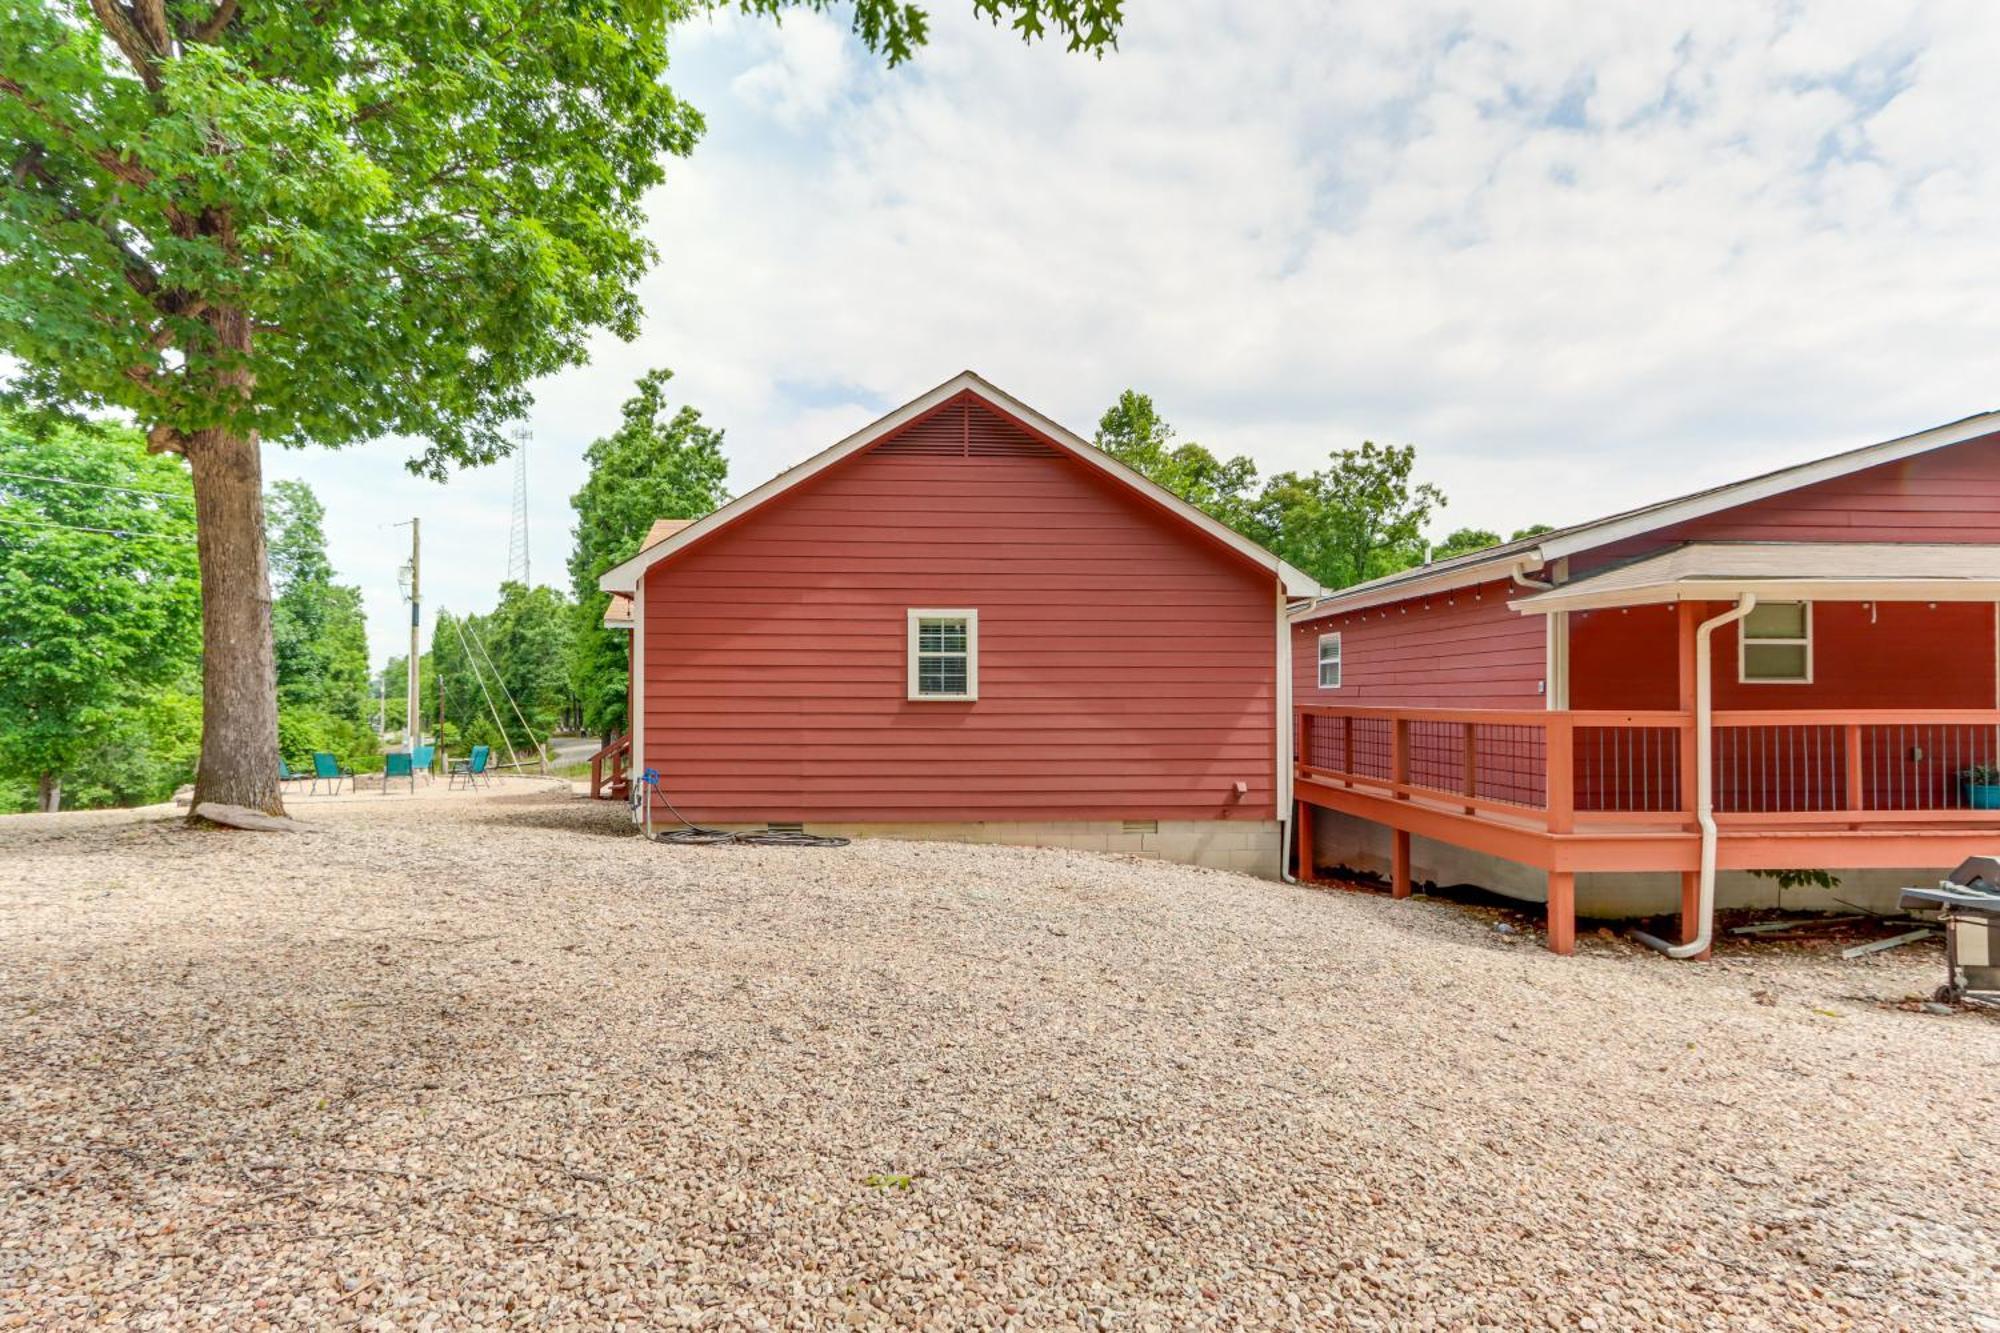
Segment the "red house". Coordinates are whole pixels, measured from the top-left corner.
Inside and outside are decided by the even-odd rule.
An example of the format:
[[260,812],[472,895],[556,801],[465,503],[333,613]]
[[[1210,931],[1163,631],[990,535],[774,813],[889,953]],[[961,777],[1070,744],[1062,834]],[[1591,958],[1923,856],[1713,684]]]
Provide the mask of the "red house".
[[1576,911],[1617,917],[1678,909],[1684,956],[1704,951],[1714,903],[1817,905],[1806,891],[1744,872],[1819,869],[1841,876],[1838,900],[1865,901],[1900,883],[1930,881],[1967,855],[2000,847],[2000,811],[1990,809],[2000,722],[2000,544],[2000,412],[1346,588],[1297,615],[1292,628],[1301,865],[1386,869],[1399,896],[1415,876],[1547,898],[1551,948],[1570,950]]
[[608,624],[629,623],[633,634],[632,732],[612,761],[658,772],[663,795],[691,820],[732,829],[801,824],[811,830],[1072,846],[1134,853],[1273,874],[1281,868],[1292,766],[1288,604],[1322,591],[1311,579],[968,371],[696,522],[658,532],[639,554],[602,577],[615,602]]

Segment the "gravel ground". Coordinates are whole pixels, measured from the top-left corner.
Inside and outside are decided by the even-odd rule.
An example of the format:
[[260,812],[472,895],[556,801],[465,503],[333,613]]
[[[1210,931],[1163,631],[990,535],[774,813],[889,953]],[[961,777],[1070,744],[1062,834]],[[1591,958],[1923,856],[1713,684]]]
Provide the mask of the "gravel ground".
[[1675,965],[1592,936],[1566,961],[1450,905],[1298,889],[1217,872],[1060,851],[875,842],[838,850],[664,848],[630,836],[618,810],[519,781],[493,794],[296,801],[312,830],[288,836],[202,832],[148,813],[0,818],[0,1325],[184,1327],[1183,1327],[2000,1329],[2000,1201],[1992,1146],[2000,1109],[2000,1021],[1893,1007],[1940,979],[1935,952],[1841,963],[1797,955]]

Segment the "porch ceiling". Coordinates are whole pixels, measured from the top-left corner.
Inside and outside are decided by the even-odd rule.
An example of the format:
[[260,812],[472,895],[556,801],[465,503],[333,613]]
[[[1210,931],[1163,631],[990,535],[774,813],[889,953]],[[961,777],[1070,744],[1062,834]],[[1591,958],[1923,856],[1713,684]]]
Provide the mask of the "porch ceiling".
[[1670,602],[1732,600],[1747,592],[1771,600],[1867,601],[2000,601],[2000,544],[1707,542],[1688,544],[1590,575],[1511,604],[1518,613],[1529,614]]

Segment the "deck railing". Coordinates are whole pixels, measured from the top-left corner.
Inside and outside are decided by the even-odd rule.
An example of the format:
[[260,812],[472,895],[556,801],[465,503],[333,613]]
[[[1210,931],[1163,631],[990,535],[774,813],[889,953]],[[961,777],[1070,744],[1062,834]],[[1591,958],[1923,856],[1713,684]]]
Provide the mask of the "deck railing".
[[[1465,814],[1528,823],[1559,833],[1594,824],[1692,825],[1695,740],[1692,714],[1676,711],[1470,710],[1305,706],[1298,709],[1297,764],[1301,776],[1391,797],[1442,802]],[[1719,823],[1896,823],[1985,819],[2000,823],[2000,812],[1972,809],[1961,774],[1969,767],[1994,764],[2000,750],[2000,710],[1716,711],[1710,772]]]

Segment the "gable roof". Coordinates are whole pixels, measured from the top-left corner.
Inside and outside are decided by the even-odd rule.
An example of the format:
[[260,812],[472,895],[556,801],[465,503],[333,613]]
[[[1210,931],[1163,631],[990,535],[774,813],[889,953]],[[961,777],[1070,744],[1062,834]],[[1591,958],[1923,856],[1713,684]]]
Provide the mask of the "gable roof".
[[649,567],[716,533],[780,495],[963,394],[971,394],[1051,444],[1239,554],[1274,573],[1290,597],[1320,596],[1325,591],[1317,582],[1268,551],[968,370],[928,391],[839,442],[643,550],[599,578],[605,591],[631,593]]
[[1540,569],[1559,558],[1779,494],[2000,432],[2000,411],[1988,411],[1926,430],[1585,522],[1402,571],[1340,590],[1294,616],[1300,621],[1449,590]]

